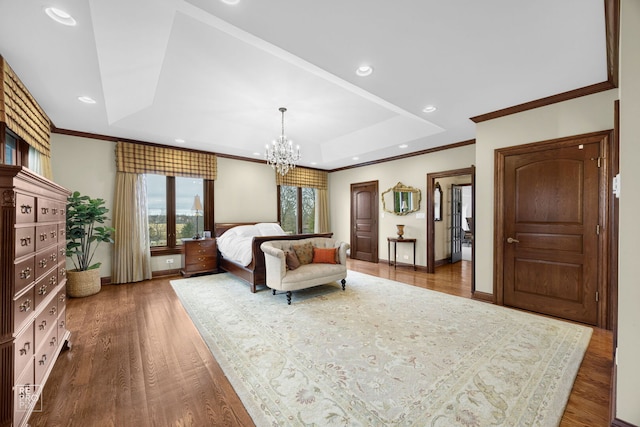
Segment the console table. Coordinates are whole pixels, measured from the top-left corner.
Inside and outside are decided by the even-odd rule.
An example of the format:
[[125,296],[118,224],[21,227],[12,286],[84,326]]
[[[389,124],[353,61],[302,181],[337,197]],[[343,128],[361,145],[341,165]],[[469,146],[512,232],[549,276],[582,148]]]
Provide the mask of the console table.
[[[397,267],[397,262],[396,258],[397,250],[397,243],[411,243],[413,246],[413,269],[416,270],[416,253],[415,255],[416,247],[416,238],[401,238],[387,237],[388,245],[388,265],[391,266],[393,261],[394,269],[398,268]],[[391,256],[391,243],[393,243],[393,259]]]

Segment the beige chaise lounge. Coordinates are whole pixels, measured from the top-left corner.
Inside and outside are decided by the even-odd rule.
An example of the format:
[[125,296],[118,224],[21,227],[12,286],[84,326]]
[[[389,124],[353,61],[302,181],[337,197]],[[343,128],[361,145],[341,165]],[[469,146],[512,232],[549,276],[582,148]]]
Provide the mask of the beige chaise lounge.
[[[347,270],[346,263],[347,251],[349,244],[330,238],[317,237],[297,240],[282,240],[268,241],[261,244],[261,248],[265,255],[266,279],[266,285],[273,290],[274,296],[277,290],[286,292],[288,304],[290,304],[292,291],[308,288],[341,280],[342,289],[345,289]],[[294,252],[294,244],[297,249],[305,243],[320,249],[336,248],[335,263],[321,263],[317,262],[305,263],[294,269],[287,268],[287,252]]]

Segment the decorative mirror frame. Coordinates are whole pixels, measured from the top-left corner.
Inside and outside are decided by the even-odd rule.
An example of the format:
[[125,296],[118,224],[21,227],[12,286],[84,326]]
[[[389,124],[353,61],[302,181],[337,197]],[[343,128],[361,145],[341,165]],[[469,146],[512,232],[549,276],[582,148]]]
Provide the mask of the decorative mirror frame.
[[[405,185],[400,182],[398,182],[394,187],[390,188],[382,193],[381,197],[383,209],[386,212],[401,216],[414,212],[420,211],[421,193],[420,189]],[[394,193],[412,193],[412,202],[410,207],[405,211],[396,211],[395,208],[394,203],[388,208],[385,199],[385,195],[391,192],[392,198],[395,194]]]
[[442,221],[442,197],[443,193],[440,184],[436,181],[434,189],[433,201],[434,213],[434,221]]

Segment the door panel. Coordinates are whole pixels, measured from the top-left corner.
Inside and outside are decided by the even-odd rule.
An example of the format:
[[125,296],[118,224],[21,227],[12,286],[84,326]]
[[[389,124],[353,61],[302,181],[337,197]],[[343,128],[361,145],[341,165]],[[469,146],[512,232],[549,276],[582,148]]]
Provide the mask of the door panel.
[[598,167],[599,143],[591,143],[509,156],[505,157],[504,208],[504,304],[590,324],[597,324],[597,304],[596,300],[598,243],[597,229],[599,218],[599,172]]
[[451,185],[451,204],[450,208],[451,216],[451,234],[450,238],[451,244],[451,263],[462,261],[462,238],[463,234],[462,223],[462,188],[458,185]]
[[351,258],[371,262],[378,262],[378,227],[377,223],[378,207],[378,184],[376,180],[371,182],[361,183],[351,185]]

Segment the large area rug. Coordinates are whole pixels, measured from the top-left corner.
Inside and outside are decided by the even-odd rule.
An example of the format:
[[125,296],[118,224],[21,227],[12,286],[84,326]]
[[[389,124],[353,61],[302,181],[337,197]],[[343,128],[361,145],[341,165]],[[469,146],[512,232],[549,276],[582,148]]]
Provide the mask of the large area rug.
[[451,296],[384,279],[348,271],[346,292],[337,283],[294,293],[292,305],[288,306],[284,295],[273,296],[269,289],[252,295],[247,286],[227,273],[170,281],[178,296],[257,426],[465,426],[553,426],[559,423],[577,372],[591,335],[589,328],[468,299]]

